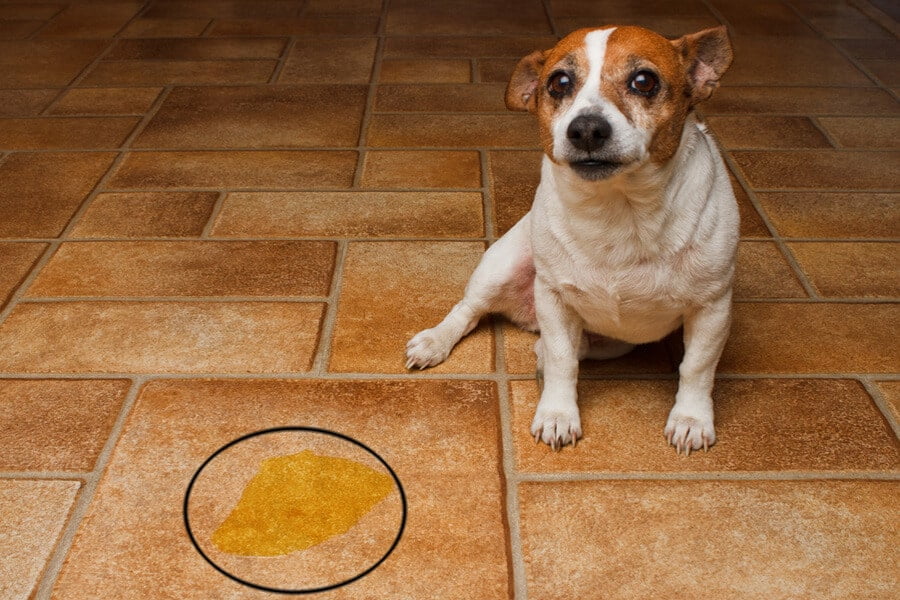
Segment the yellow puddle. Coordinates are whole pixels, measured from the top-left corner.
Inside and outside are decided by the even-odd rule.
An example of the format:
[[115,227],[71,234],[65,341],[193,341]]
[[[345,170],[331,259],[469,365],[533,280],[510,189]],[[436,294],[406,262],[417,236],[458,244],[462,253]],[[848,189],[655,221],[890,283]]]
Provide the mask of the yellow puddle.
[[318,455],[308,449],[300,453],[267,459],[262,462],[259,471],[246,486],[237,505],[212,535],[213,544],[223,552],[246,556],[276,556],[306,549],[347,531],[391,492],[394,486],[393,477],[352,460]]

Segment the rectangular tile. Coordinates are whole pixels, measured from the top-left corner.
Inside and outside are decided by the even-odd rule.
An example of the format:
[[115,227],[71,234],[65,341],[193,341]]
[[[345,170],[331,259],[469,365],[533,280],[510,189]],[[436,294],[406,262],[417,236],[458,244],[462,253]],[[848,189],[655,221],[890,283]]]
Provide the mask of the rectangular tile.
[[478,81],[489,83],[500,83],[504,84],[508,83],[515,68],[519,61],[519,58],[486,58],[477,60],[477,65]]
[[882,238],[895,237],[900,229],[900,194],[852,193],[758,193],[757,197],[768,216],[783,237],[837,238]]
[[494,84],[438,84],[425,86],[408,84],[382,84],[377,87],[374,107],[376,111],[387,112],[507,112],[504,99],[506,85]]
[[[585,28],[594,28],[600,25],[611,23],[618,25],[631,25],[644,27],[652,30],[669,39],[674,39],[686,34],[717,26],[721,23],[711,14],[701,15],[690,15],[648,14],[644,13],[638,16],[618,17],[607,15],[601,18],[595,17],[558,17],[554,19],[558,33],[562,35],[566,35],[578,29]],[[672,5],[679,6],[680,2]]]
[[895,114],[897,104],[885,90],[873,88],[834,87],[818,87],[734,86],[724,85],[716,91],[712,98],[700,106],[704,114],[727,114],[744,115],[756,113],[778,113],[784,115],[817,115],[840,114],[867,115],[875,114],[886,115]]
[[76,88],[68,90],[59,100],[55,102],[49,113],[55,115],[82,115],[105,114],[110,115],[123,114],[142,114],[147,112],[163,89],[158,87],[149,88]]
[[518,147],[537,148],[540,144],[537,132],[537,124],[530,115],[507,114],[503,115],[458,115],[448,114],[430,115],[408,114],[374,114],[371,119],[367,140],[369,145],[384,147]]
[[767,227],[743,186],[729,167],[729,177],[734,194],[738,205],[740,220],[740,236],[743,238],[766,238],[771,237],[771,233]]
[[298,241],[228,242],[203,241],[106,242],[70,242],[62,244],[42,270],[27,292],[28,297],[137,297],[246,296],[251,297],[328,296],[336,251],[335,243]]
[[59,90],[0,90],[0,117],[27,117],[39,115],[53,100],[58,94]]
[[779,36],[786,38],[804,38],[814,35],[813,31],[791,8],[776,0],[759,0],[750,5],[738,0],[714,0],[711,4],[727,21],[735,35],[756,35]]
[[279,77],[279,83],[321,83],[325,84],[346,83],[368,83],[371,77],[377,44],[375,38],[361,38],[316,36],[297,38],[288,55],[283,69]]
[[112,149],[120,147],[141,119],[133,117],[46,117],[44,118],[8,119],[0,120],[0,147],[12,150],[26,150],[49,149],[59,150],[76,149]]
[[483,236],[482,197],[478,192],[355,192],[306,192],[232,193],[227,196],[212,232],[217,237],[478,237]]
[[30,380],[0,379],[0,442],[5,450],[0,460],[0,471],[62,471],[91,472],[118,416],[131,383],[127,380]]
[[894,417],[895,421],[900,420],[900,381],[882,381],[877,383],[877,387],[886,401],[889,409]]
[[859,298],[900,298],[900,243],[857,242],[849,243],[825,242],[797,242],[787,244],[818,294],[828,297]]
[[16,2],[7,4],[0,5],[0,19],[17,20],[48,20],[61,12],[65,7],[64,5],[52,2],[33,4],[28,4]]
[[728,116],[713,116],[706,120],[715,133],[717,138],[725,149],[764,148],[831,148],[829,141],[807,117]]
[[40,31],[39,38],[108,38],[114,36],[130,19],[136,15],[143,6],[142,2],[127,2],[119,0],[115,2],[88,2],[71,4],[47,26]]
[[853,596],[887,600],[899,584],[895,564],[900,543],[895,525],[897,482],[787,481],[717,482],[621,481],[609,482],[527,483],[519,488],[519,503],[522,508],[523,549],[529,598],[602,597],[612,600],[654,596],[659,589],[676,589],[691,597],[817,598],[837,600]]
[[329,14],[327,15],[311,15],[299,17],[216,19],[208,35],[225,37],[246,36],[294,36],[317,35],[375,35],[378,23],[378,15],[355,15]]
[[211,22],[211,18],[164,18],[142,17],[131,21],[118,35],[122,38],[164,38],[191,37],[201,35]]
[[792,269],[776,245],[770,242],[741,241],[738,247],[736,270],[734,282],[734,299],[761,298],[805,298],[807,295]]
[[607,0],[601,4],[590,0],[554,0],[552,11],[553,17],[561,17],[584,16],[615,20],[620,18],[637,17],[644,15],[703,15],[710,14],[707,7],[701,0],[682,0],[675,2],[668,0],[645,0],[639,6],[629,0]]
[[357,145],[367,89],[361,86],[337,85],[322,86],[309,85],[305,86],[251,87],[176,88],[167,97],[154,117],[132,144],[140,148],[252,148],[275,147],[283,148],[353,146]]
[[160,18],[178,18],[201,17],[215,18],[259,16],[286,17],[296,14],[299,2],[295,0],[268,0],[262,3],[256,0],[229,0],[225,2],[214,0],[157,0],[144,14],[149,17]]
[[497,235],[504,234],[530,210],[539,180],[543,153],[535,151],[491,151],[489,157],[490,181]]
[[30,36],[44,25],[45,21],[33,20],[6,20],[0,19],[0,40],[24,40]]
[[134,193],[101,193],[96,196],[71,231],[71,237],[92,238],[181,237],[199,237],[211,215],[219,195],[214,192],[138,192]]
[[555,45],[557,39],[551,35],[505,35],[475,36],[459,35],[449,36],[443,35],[437,36],[417,35],[389,36],[385,38],[384,53],[385,58],[410,57],[455,57],[459,58],[498,57],[520,58],[538,49],[549,49]]
[[841,147],[866,149],[881,148],[900,149],[900,118],[894,117],[819,117],[818,122]]
[[742,58],[735,61],[722,79],[723,85],[751,85],[756,86],[779,85],[802,86],[870,86],[874,84],[826,40],[810,37],[759,35],[741,35],[732,37],[735,55]]
[[412,151],[369,151],[365,153],[361,183],[361,187],[376,188],[481,188],[480,153],[472,151]]
[[0,308],[4,307],[6,302],[17,288],[23,281],[31,269],[47,248],[47,244],[33,243],[0,243]]
[[316,344],[324,305],[316,303],[274,302],[79,302],[20,303],[0,326],[0,372],[52,373],[273,373],[305,371],[309,369]]
[[858,382],[850,380],[783,379],[717,380],[714,391],[717,443],[707,452],[691,453],[690,457],[678,455],[662,434],[678,388],[675,381],[626,380],[584,380],[579,383],[579,404],[584,437],[576,445],[555,453],[544,444],[535,444],[529,430],[540,394],[535,381],[514,381],[510,383],[513,420],[512,430],[516,451],[516,467],[520,472],[627,473],[803,471],[900,472],[900,454],[894,436],[874,402]]
[[[333,336],[329,369],[333,372],[392,373],[405,373],[405,347],[407,340],[420,330],[436,325],[462,296],[465,284],[485,250],[482,242],[360,242],[350,244],[345,260],[336,322]],[[435,373],[483,373],[492,371],[494,362],[493,337],[488,326],[483,325],[460,342],[446,362],[428,371]]]
[[0,538],[0,553],[5,557],[0,580],[0,595],[11,600],[22,600],[32,597],[45,567],[65,526],[81,484],[77,481],[0,480],[0,513],[3,523]]
[[343,188],[351,186],[357,158],[356,152],[324,151],[258,151],[198,152],[184,151],[180,152],[135,152],[127,154],[107,186],[108,189],[154,189],[187,188],[199,189],[240,188],[274,189],[320,187],[329,188]]
[[381,64],[381,69],[379,75],[379,82],[388,83],[468,83],[471,79],[471,62],[464,59],[385,59]]
[[[375,449],[394,470],[406,490],[410,514],[400,543],[390,557],[369,575],[341,589],[338,596],[347,600],[377,598],[388,600],[435,597],[450,600],[466,600],[476,588],[480,599],[508,599],[508,579],[498,434],[497,393],[492,381],[217,381],[154,381],[143,387],[51,597],[60,600],[94,595],[128,600],[146,597],[147,589],[165,589],[167,594],[187,600],[223,596],[251,598],[259,592],[239,587],[212,569],[191,547],[185,534],[181,508],[186,484],[203,461],[219,447],[251,431],[292,423],[337,430]],[[396,441],[421,430],[441,441],[429,448]],[[283,573],[294,573],[307,552],[266,560],[285,561]],[[437,406],[442,406],[442,419],[434,420]],[[158,508],[147,513],[147,504]]]
[[438,4],[425,4],[411,0],[399,0],[392,3],[388,14],[386,29],[387,33],[393,35],[452,34],[479,35],[534,34],[547,34],[552,33],[542,4],[534,0],[522,1],[517,3],[513,11],[501,0],[488,0],[475,4],[468,3],[463,0],[455,0]]
[[235,59],[228,60],[104,61],[99,62],[78,85],[85,86],[128,86],[206,84],[214,85],[266,83],[273,72],[277,63],[275,60],[253,60]]
[[81,71],[105,49],[109,42],[102,40],[19,40],[15,41],[0,41],[0,88],[35,87],[52,87],[68,85]]
[[287,43],[285,39],[275,38],[267,39],[263,38],[201,39],[123,39],[116,42],[111,51],[104,56],[104,60],[187,60],[256,59],[278,59]]
[[877,153],[858,151],[801,150],[797,151],[733,151],[732,156],[745,175],[751,186],[757,189],[773,189],[872,190],[890,190],[896,187],[896,173],[900,171],[900,152],[887,151]]

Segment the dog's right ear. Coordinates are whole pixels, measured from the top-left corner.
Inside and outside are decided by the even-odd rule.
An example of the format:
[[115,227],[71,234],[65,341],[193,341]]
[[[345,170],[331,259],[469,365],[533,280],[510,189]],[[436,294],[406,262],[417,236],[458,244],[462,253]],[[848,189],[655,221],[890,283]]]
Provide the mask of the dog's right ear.
[[544,64],[546,51],[535,51],[521,59],[514,70],[506,90],[505,99],[508,110],[536,112],[536,92],[539,82],[540,74]]

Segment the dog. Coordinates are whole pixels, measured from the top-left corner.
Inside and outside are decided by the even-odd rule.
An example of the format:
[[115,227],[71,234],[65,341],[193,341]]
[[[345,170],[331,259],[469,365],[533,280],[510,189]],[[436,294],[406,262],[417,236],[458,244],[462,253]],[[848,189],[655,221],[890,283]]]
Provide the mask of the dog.
[[574,31],[549,50],[532,52],[517,64],[504,96],[509,109],[536,115],[543,149],[541,179],[530,211],[487,250],[465,288],[464,297],[439,324],[416,334],[406,346],[407,368],[427,368],[445,360],[456,343],[488,313],[501,313],[528,330],[541,332],[535,348],[544,382],[530,433],[556,451],[582,436],[576,388],[580,358],[615,358],[641,344],[656,341],[683,326],[685,353],[679,368],[679,386],[663,433],[678,454],[709,448],[716,442],[712,396],[715,370],[730,328],[732,284],[739,231],[739,213],[725,164],[715,143],[692,109],[711,95],[733,58],[726,27],[711,28],[672,41],[642,27],[613,26]]

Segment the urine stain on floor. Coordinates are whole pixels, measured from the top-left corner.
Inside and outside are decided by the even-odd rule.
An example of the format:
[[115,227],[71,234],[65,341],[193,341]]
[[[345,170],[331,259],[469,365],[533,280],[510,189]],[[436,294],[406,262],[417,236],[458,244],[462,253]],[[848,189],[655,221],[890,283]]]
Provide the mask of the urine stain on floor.
[[308,449],[299,453],[266,459],[261,463],[259,472],[249,481],[236,506],[212,535],[212,542],[220,551],[243,556],[277,556],[307,549],[348,531],[392,491],[395,482],[391,476],[349,459],[317,455]]

